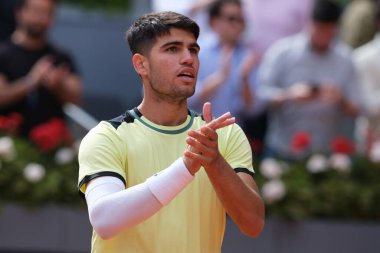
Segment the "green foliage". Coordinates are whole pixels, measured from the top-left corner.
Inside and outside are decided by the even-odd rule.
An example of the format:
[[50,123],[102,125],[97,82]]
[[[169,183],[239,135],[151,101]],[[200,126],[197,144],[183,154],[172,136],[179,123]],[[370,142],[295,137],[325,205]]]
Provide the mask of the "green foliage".
[[[274,201],[266,201],[266,211],[269,216],[291,219],[323,218],[365,220],[380,220],[380,163],[375,163],[363,156],[351,157],[351,168],[347,171],[340,171],[328,166],[325,171],[317,172],[309,172],[307,161],[286,162],[286,166],[283,166],[284,162],[278,161],[283,171],[280,177],[275,179],[282,182],[285,187],[285,195]],[[274,179],[267,178],[260,172],[262,168],[256,172],[256,180],[261,190],[267,182]]]
[[[9,137],[13,144],[14,157],[10,159],[0,155],[0,204],[8,202],[15,203],[27,206],[39,206],[49,204],[60,204],[78,206],[84,205],[84,201],[80,199],[77,188],[78,168],[76,153],[72,147],[62,147],[56,149],[48,152],[42,152],[32,143],[26,139],[13,136]],[[69,160],[63,163],[57,161],[57,152],[62,151],[62,148],[69,152],[73,151],[73,157]],[[36,165],[43,170],[38,170],[39,174],[34,170],[34,175],[27,175],[26,167],[32,164]]]
[[110,12],[125,12],[130,8],[132,4],[132,0],[114,0],[110,1],[104,0],[62,0],[61,2],[86,8],[87,9],[95,9],[102,10]]

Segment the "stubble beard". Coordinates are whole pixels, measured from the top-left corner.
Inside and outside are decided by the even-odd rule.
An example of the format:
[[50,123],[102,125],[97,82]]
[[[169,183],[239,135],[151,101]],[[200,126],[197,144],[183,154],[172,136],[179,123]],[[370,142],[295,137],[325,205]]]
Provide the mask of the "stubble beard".
[[168,91],[158,88],[161,87],[159,83],[157,84],[151,83],[150,86],[156,96],[157,99],[163,101],[173,103],[179,103],[185,101],[195,93],[195,85],[190,91],[190,86],[186,89],[182,89],[174,85],[174,88]]
[[45,38],[47,31],[48,30],[39,27],[25,26],[24,25],[24,30],[30,38],[32,38],[36,40],[40,40],[45,39]]

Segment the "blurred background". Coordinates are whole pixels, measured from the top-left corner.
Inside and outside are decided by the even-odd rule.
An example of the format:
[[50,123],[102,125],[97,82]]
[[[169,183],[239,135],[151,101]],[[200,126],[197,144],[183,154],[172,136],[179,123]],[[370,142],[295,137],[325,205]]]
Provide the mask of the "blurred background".
[[[63,107],[66,129],[57,123],[44,126],[34,138],[26,138],[17,135],[18,117],[10,114],[0,115],[0,253],[30,253],[34,252],[51,253],[71,252],[75,253],[90,252],[91,230],[84,201],[79,198],[76,187],[78,168],[76,157],[79,143],[86,132],[100,121],[112,118],[139,104],[142,94],[140,81],[131,64],[131,56],[125,38],[125,32],[135,18],[146,12],[164,10],[173,10],[193,17],[201,25],[200,45],[206,47],[219,36],[208,22],[207,7],[212,1],[195,1],[114,0],[110,1],[94,0],[60,0],[56,10],[54,23],[48,34],[49,41],[68,52],[75,63],[76,70],[81,80],[82,103],[66,103]],[[351,132],[343,136],[335,136],[327,153],[311,150],[312,132],[296,132],[288,143],[293,156],[269,155],[266,145],[268,129],[271,124],[271,112],[264,103],[247,113],[237,114],[252,146],[256,179],[266,204],[267,219],[263,234],[259,238],[253,239],[243,236],[228,218],[222,252],[308,253],[319,252],[379,252],[380,242],[377,238],[380,232],[380,137],[375,130],[380,128],[380,121],[369,113],[361,113],[337,131],[342,133]],[[251,89],[256,97],[264,80],[259,70],[267,62],[267,51],[278,40],[292,36],[304,31],[309,23],[313,0],[264,1],[245,0],[243,9],[245,28],[240,40],[253,54],[249,71],[253,81]],[[370,68],[363,67],[359,49],[376,38],[378,14],[374,5],[377,1],[354,0],[341,0],[342,14],[338,36],[346,45],[358,79],[357,85],[361,86],[367,79],[363,73]],[[16,26],[13,10],[15,0],[0,0],[0,45],[10,37]],[[369,93],[376,94],[371,108],[377,106],[380,78]],[[202,86],[207,79],[207,69],[203,67],[199,82]],[[70,134],[70,142],[58,138],[66,131]],[[379,68],[368,72],[380,73],[380,64],[369,64]],[[197,109],[197,101],[193,100],[190,104]],[[362,21],[372,15],[374,20]]]

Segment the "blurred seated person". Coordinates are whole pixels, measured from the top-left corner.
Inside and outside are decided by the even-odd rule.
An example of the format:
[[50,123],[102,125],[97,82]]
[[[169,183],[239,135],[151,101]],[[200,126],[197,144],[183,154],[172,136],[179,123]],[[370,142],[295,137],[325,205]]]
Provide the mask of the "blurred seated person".
[[242,120],[245,115],[258,111],[257,102],[255,99],[254,91],[255,67],[258,61],[257,56],[248,48],[241,43],[241,38],[246,26],[242,7],[242,3],[238,0],[215,0],[209,9],[209,22],[216,35],[216,39],[210,40],[202,45],[202,49],[199,55],[201,65],[200,66],[197,85],[195,93],[189,100],[190,107],[199,112],[202,112],[202,106],[206,101],[210,101],[213,105],[213,113],[216,117],[220,116],[226,111],[230,111],[236,118],[238,123],[242,125]]
[[[337,137],[353,138],[354,119],[360,112],[361,99],[359,95],[357,78],[351,56],[351,49],[337,39],[341,9],[337,2],[326,0],[317,0],[313,6],[310,23],[305,31],[293,36],[282,39],[274,44],[266,53],[259,71],[259,95],[268,103],[269,109],[268,131],[265,144],[267,149],[266,156],[278,156],[286,158],[298,158],[312,152],[320,152],[327,153],[331,152],[331,142]],[[291,148],[293,139],[298,133],[307,133],[310,137],[310,145],[307,150],[303,150],[301,154]]]
[[360,86],[364,100],[364,104],[366,111],[366,115],[363,115],[358,122],[358,126],[363,134],[361,142],[363,145],[364,151],[368,152],[376,141],[380,143],[380,63],[379,59],[380,55],[380,6],[377,6],[377,17],[376,26],[378,31],[374,39],[371,41],[354,50],[353,54],[355,63],[357,67],[360,79]]
[[245,38],[252,48],[262,56],[271,45],[279,39],[301,32],[305,27],[309,18],[312,4],[315,0],[243,0],[244,9],[247,19],[248,24]]
[[372,40],[377,31],[375,23],[376,17],[376,0],[351,0],[346,6],[342,15],[341,24],[341,31],[340,31],[342,40],[352,47],[352,48],[356,48]]
[[75,104],[79,104],[81,100],[82,86],[73,61],[68,53],[58,48],[48,41],[47,35],[53,21],[57,1],[53,0],[25,0],[19,2],[15,15],[17,22],[17,26],[10,39],[2,44],[0,48],[0,115],[5,116],[14,113],[20,114],[22,118],[22,122],[17,132],[22,136],[27,137],[33,128],[54,118],[64,119],[64,114],[62,108],[63,104],[70,102]]

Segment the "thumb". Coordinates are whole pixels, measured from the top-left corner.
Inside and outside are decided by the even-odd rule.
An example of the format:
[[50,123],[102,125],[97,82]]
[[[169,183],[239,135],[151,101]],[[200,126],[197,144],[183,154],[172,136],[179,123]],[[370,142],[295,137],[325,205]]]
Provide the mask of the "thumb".
[[210,102],[206,102],[203,106],[203,113],[204,121],[205,119],[206,123],[208,123],[212,121],[212,113],[211,104]]

